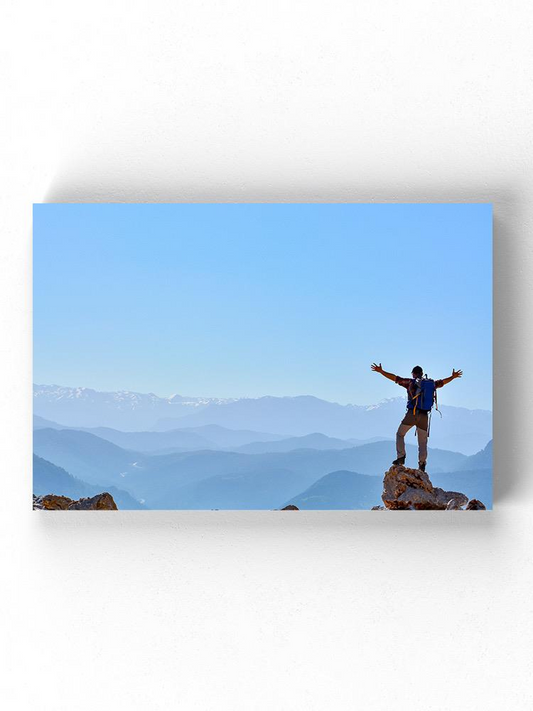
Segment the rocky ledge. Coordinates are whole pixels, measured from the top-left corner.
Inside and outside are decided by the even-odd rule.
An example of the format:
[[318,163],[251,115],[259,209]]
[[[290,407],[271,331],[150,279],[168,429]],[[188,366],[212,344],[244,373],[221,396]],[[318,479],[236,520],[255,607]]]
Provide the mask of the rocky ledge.
[[[459,492],[447,491],[433,486],[427,473],[417,469],[412,469],[402,466],[393,465],[385,474],[382,498],[385,508],[391,510],[466,510],[485,510],[486,508],[483,503],[476,499],[469,500],[465,494]],[[384,507],[373,507],[373,510],[379,510]]]
[[48,510],[118,510],[115,502],[111,494],[104,492],[89,498],[81,498],[78,500],[73,500],[67,497],[50,494],[41,496],[33,496],[33,509]]

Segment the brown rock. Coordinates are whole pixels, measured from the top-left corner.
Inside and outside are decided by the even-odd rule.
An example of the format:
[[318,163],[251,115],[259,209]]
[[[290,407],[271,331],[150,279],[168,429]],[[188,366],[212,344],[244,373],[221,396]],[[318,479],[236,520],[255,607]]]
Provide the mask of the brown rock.
[[382,499],[387,509],[396,510],[444,510],[448,508],[448,504],[451,500],[455,501],[459,508],[469,500],[464,494],[456,492],[448,492],[433,486],[427,473],[417,469],[412,469],[402,466],[393,466],[385,473]]
[[117,507],[111,494],[104,492],[89,498],[82,498],[76,501],[74,501],[68,506],[69,510],[117,510]]
[[297,506],[293,505],[287,505],[287,506],[282,508],[281,510],[299,510],[299,508]]
[[468,503],[466,507],[466,510],[486,510],[486,506],[480,501],[476,499],[471,499]]
[[73,501],[67,497],[50,494],[49,495],[37,496],[33,495],[33,509],[54,510],[67,510],[69,504]]
[[448,503],[454,500],[457,504],[457,508],[461,508],[466,505],[468,501],[468,497],[464,494],[457,492],[449,491],[445,491],[438,487],[434,487],[434,491],[436,496],[440,503],[444,504],[444,508],[448,508]]
[[436,507],[436,498],[433,492],[433,487],[426,472],[394,465],[385,473],[382,499],[384,504],[388,509],[395,510],[434,508]]
[[113,498],[110,493],[104,492],[91,497],[75,500],[62,496],[57,496],[52,494],[41,496],[33,496],[33,508],[45,510],[118,510]]

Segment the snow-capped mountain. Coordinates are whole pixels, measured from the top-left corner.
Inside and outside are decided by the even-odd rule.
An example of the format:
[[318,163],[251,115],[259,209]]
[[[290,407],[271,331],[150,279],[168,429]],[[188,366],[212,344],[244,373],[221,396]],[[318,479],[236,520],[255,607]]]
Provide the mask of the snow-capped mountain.
[[218,404],[230,401],[213,398],[189,397],[176,394],[168,398],[160,397],[152,393],[145,394],[129,391],[105,392],[83,387],[67,387],[56,385],[34,385],[34,413],[43,417],[71,426],[89,427],[98,426],[116,427],[125,430],[150,429],[158,419],[169,417],[180,417],[188,413],[205,407],[210,404]]

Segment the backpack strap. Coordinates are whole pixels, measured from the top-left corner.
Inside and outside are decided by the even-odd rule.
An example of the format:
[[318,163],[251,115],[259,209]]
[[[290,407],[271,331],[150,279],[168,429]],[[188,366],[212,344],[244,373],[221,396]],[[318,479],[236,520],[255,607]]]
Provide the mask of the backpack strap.
[[413,398],[414,404],[413,413],[416,417],[416,413],[417,401],[422,391],[420,385],[418,385],[418,391],[417,395]]
[[439,413],[442,419],[442,414],[438,407],[437,389],[435,386],[434,394],[434,398],[435,408]]
[[413,414],[416,415],[417,404],[418,398],[419,398],[421,393],[420,392],[413,398],[415,405],[414,403]]

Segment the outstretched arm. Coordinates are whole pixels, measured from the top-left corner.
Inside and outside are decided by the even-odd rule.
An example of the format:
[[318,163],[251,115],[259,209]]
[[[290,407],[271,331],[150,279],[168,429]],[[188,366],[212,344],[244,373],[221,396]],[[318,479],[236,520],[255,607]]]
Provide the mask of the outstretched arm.
[[451,382],[457,378],[461,378],[463,374],[463,370],[458,370],[452,369],[452,375],[446,378],[442,379],[442,385],[445,385]]
[[372,370],[381,374],[388,379],[394,382],[396,382],[396,380],[397,376],[395,374],[387,372],[382,368],[381,363],[379,364],[374,363],[370,366]]

